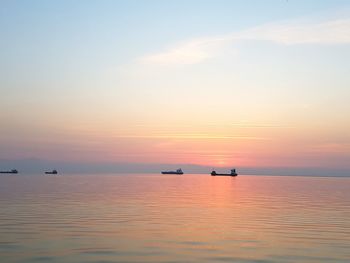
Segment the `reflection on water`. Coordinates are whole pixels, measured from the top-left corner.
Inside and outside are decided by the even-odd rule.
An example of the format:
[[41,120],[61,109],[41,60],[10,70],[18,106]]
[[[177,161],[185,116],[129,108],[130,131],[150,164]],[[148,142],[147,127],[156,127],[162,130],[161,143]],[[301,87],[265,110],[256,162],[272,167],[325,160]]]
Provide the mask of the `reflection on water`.
[[350,262],[350,178],[280,177],[259,176],[213,177],[206,175],[77,175],[52,176],[0,176],[0,254],[1,262],[260,262]]

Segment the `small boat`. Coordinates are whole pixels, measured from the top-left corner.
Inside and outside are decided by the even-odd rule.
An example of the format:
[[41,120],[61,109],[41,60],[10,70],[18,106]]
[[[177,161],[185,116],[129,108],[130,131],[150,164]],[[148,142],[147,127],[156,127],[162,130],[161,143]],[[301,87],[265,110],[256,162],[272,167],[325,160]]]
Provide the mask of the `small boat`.
[[48,171],[44,173],[46,174],[58,174],[57,170],[51,170],[53,171]]
[[231,169],[231,173],[229,174],[224,174],[216,173],[216,171],[212,171],[211,174],[213,176],[236,176],[238,175],[236,171],[236,169]]
[[9,171],[0,171],[0,173],[5,174],[16,174],[19,172],[15,169],[13,169]]
[[165,174],[177,174],[182,175],[183,173],[182,169],[180,169],[182,168],[178,169],[175,171],[163,171],[160,173]]

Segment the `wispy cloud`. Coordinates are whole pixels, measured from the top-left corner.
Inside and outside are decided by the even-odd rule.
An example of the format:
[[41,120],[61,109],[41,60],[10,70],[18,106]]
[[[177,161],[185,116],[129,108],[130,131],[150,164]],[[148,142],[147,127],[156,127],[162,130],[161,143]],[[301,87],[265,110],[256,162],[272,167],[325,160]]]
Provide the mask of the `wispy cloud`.
[[340,18],[338,19],[329,19],[325,21],[317,22],[312,22],[298,21],[274,23],[259,26],[245,30],[220,36],[188,40],[173,46],[158,53],[150,54],[140,58],[139,62],[146,64],[158,64],[162,65],[173,64],[193,64],[200,63],[214,57],[227,52],[227,48],[240,41],[269,41],[275,43],[286,45],[307,44],[329,45],[340,44],[350,44],[350,18]]
[[302,44],[324,44],[328,45],[333,44],[350,44],[350,19],[337,19],[316,23],[294,23],[270,24],[254,28],[241,33],[239,39],[265,40],[287,45]]
[[186,41],[169,48],[162,52],[154,54],[147,55],[141,58],[140,62],[148,64],[148,63],[155,64],[195,64],[211,58],[221,53],[222,49],[230,43],[230,39],[227,35],[222,37],[217,37],[197,39]]
[[155,135],[122,135],[114,136],[114,138],[139,139],[192,139],[205,140],[209,139],[218,140],[234,139],[241,140],[270,140],[270,138],[253,136],[247,136],[221,135],[199,134],[157,134]]

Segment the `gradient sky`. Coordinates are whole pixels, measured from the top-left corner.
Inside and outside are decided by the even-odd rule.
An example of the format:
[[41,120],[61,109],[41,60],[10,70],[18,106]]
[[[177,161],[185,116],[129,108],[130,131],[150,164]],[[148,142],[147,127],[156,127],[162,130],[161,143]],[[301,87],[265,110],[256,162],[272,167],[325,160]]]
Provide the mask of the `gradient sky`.
[[350,1],[257,0],[235,1],[11,1],[0,3],[0,159],[17,159],[34,158],[63,161],[96,162],[183,163],[218,166],[253,167],[261,166],[284,167],[337,167],[350,170]]

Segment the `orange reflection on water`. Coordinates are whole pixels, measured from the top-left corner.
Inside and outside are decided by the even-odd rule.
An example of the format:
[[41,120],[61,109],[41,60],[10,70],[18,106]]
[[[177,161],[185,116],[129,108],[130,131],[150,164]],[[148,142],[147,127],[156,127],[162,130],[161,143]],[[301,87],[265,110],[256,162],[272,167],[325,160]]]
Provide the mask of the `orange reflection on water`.
[[[350,227],[349,190],[350,182],[348,178],[277,177],[261,176],[215,177],[207,175],[186,175],[181,176],[163,175],[70,175],[51,177],[46,176],[9,177],[3,178],[0,191],[1,221],[0,228],[2,232],[0,241],[11,240],[22,245],[22,249],[13,254],[7,254],[8,259],[16,257],[27,260],[35,256],[42,244],[47,243],[45,253],[64,262],[94,260],[142,262],[146,261],[159,262],[171,261],[188,262],[201,262],[230,261],[253,262],[257,260],[276,262],[285,262],[299,259],[303,262],[322,262],[323,258],[335,257],[340,260],[345,259],[350,248],[349,231]],[[14,230],[9,222],[16,223],[27,222]]]

